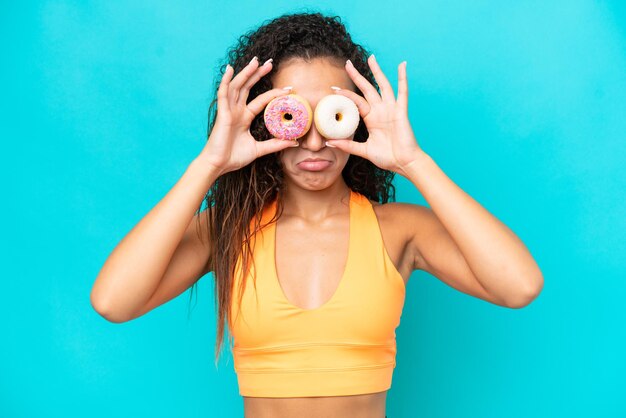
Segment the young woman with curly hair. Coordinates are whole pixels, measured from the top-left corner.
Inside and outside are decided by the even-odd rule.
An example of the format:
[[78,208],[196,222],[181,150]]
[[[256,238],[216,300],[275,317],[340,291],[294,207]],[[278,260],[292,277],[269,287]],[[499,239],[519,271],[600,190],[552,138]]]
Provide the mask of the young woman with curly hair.
[[[395,329],[399,325],[408,280],[413,270],[424,270],[462,292],[502,306],[517,308],[528,304],[541,290],[543,279],[537,264],[517,236],[451,181],[418,144],[408,118],[408,88],[405,61],[398,66],[398,97],[374,57],[353,41],[339,18],[314,13],[299,13],[280,16],[241,37],[228,56],[210,108],[207,144],[171,191],[134,227],[109,256],[90,294],[94,308],[109,321],[122,322],[136,318],[179,295],[208,273],[213,272],[218,313],[216,352],[217,363],[226,325],[233,341],[234,365],[247,417],[383,417],[396,355]],[[342,95],[355,102],[361,120],[351,138],[331,140],[323,137],[313,122],[305,135],[295,141],[273,138],[264,123],[263,111],[271,100],[293,92],[305,98],[313,109],[327,94]],[[412,181],[431,207],[396,202],[392,180],[396,172]],[[316,169],[300,163],[311,157],[327,161]]]

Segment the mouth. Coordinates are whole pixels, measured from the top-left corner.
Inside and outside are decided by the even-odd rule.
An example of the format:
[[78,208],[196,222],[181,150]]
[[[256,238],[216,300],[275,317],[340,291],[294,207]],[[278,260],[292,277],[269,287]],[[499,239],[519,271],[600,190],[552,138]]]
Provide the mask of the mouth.
[[307,171],[320,171],[325,169],[331,165],[331,161],[326,160],[317,158],[313,159],[309,158],[299,162],[297,165],[300,168]]
[[308,158],[306,159],[301,161],[297,164],[304,162],[308,162],[325,161],[329,161],[324,159],[318,158]]

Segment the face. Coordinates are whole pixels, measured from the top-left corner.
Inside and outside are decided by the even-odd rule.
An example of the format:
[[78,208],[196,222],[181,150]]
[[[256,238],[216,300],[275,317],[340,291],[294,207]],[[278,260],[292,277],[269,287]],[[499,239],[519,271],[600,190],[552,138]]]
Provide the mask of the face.
[[[326,138],[321,135],[312,121],[309,131],[302,137],[298,139],[300,146],[280,151],[279,157],[283,167],[285,186],[290,187],[298,187],[310,190],[318,190],[330,187],[335,181],[342,180],[341,173],[347,162],[350,154],[331,147],[326,147],[324,142]],[[292,92],[306,98],[314,113],[317,104],[323,97],[334,93],[330,86],[337,86],[343,89],[348,89],[355,91],[356,87],[343,67],[340,63],[323,58],[317,58],[307,62],[301,59],[293,59],[281,64],[280,68],[272,77],[273,87],[293,86]],[[306,158],[320,158],[330,161],[328,167],[318,171],[309,170],[297,164]],[[344,140],[353,140],[353,136]]]

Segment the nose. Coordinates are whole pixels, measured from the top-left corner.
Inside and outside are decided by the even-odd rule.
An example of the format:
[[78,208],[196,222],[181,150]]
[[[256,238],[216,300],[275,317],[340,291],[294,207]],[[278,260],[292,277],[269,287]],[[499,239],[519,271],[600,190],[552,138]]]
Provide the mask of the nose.
[[314,121],[310,127],[309,131],[305,135],[299,139],[301,142],[300,147],[313,151],[317,151],[325,147],[325,139],[316,128]]

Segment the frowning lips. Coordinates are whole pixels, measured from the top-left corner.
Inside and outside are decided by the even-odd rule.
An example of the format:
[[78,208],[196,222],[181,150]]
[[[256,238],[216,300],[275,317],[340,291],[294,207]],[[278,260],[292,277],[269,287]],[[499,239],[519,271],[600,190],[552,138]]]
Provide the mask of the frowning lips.
[[305,159],[299,162],[298,164],[302,162],[313,161],[330,161],[325,159],[319,158],[308,158],[306,159]]

